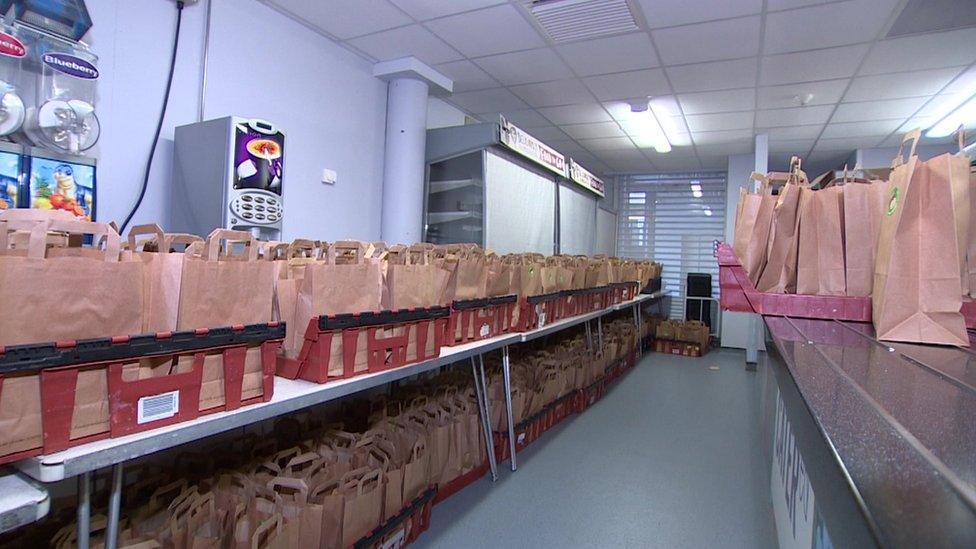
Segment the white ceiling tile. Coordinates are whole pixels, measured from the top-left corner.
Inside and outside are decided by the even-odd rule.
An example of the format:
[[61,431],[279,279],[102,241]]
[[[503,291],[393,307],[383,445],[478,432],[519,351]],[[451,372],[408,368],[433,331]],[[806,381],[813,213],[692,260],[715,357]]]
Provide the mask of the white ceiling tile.
[[768,134],[771,140],[782,139],[788,140],[801,139],[814,139],[819,136],[823,128],[823,124],[815,125],[777,127],[760,130],[756,133],[764,133]]
[[460,54],[440,39],[419,25],[410,25],[353,39],[348,42],[352,46],[361,50],[375,59],[382,61],[400,58],[406,56],[414,56],[428,64],[433,64],[457,60],[463,58]]
[[723,113],[685,116],[687,123],[690,130],[696,134],[700,132],[710,132],[730,130],[751,129],[754,123],[754,111],[747,111],[745,112]]
[[513,85],[562,79],[572,77],[571,71],[550,48],[539,49],[509,53],[474,59],[475,63],[504,85]]
[[728,165],[728,155],[704,155],[700,154],[699,159],[702,169],[709,170],[715,170],[726,169]]
[[675,65],[756,56],[759,50],[760,16],[751,16],[742,18],[717,21],[692,25],[656,30],[652,32],[658,50],[665,65]]
[[795,107],[800,105],[800,101],[812,94],[808,106],[833,104],[839,102],[850,79],[836,79],[830,80],[782,85],[776,86],[760,87],[758,91],[758,106],[762,109]]
[[647,160],[643,158],[630,160],[613,160],[607,163],[614,172],[629,173],[653,173],[657,171],[653,165]]
[[744,60],[722,61],[673,67],[666,68],[675,92],[680,93],[751,87],[755,85],[757,63],[755,59],[742,59]]
[[498,112],[525,109],[527,105],[505,88],[497,88],[484,90],[456,93],[451,96],[451,100],[456,104],[469,112]]
[[700,169],[700,165],[697,156],[675,156],[668,154],[656,156],[651,160],[655,168],[661,172],[671,172],[694,171]]
[[581,139],[580,144],[589,150],[594,151],[617,150],[627,150],[636,148],[630,138],[626,137],[607,137],[609,138],[589,139]]
[[656,67],[658,63],[653,46],[647,33],[636,33],[573,43],[560,46],[556,48],[576,74],[582,76],[620,72]]
[[425,20],[504,3],[504,0],[458,0],[442,1],[420,0],[390,0],[396,5],[411,16],[418,20]]
[[573,138],[578,139],[610,138],[615,137],[627,137],[616,122],[602,122],[598,123],[586,124],[564,125],[559,127]]
[[548,126],[533,127],[530,132],[533,136],[548,144],[553,141],[560,141],[558,140],[567,141],[571,138],[557,126]]
[[748,15],[758,14],[762,9],[762,0],[638,0],[649,28],[657,28]]
[[756,116],[756,127],[776,127],[819,124],[826,123],[835,107],[831,105],[823,105],[821,106],[811,106],[757,111]]
[[849,77],[854,74],[862,58],[868,49],[868,45],[856,45],[812,51],[785,54],[763,57],[762,64],[761,85],[785,84],[796,82],[824,80]]
[[782,152],[794,154],[802,156],[808,153],[814,145],[815,138],[805,139],[773,139],[771,138],[769,142],[769,152]]
[[656,163],[659,160],[665,158],[696,158],[697,156],[695,148],[690,146],[677,147],[673,147],[671,151],[667,153],[658,153],[652,148],[641,148],[641,150],[644,154],[652,163]]
[[929,102],[923,106],[917,114],[920,116],[929,116],[939,118],[943,117],[950,113],[969,99],[972,94],[960,93],[942,93],[931,98]]
[[876,44],[866,59],[860,74],[873,74],[968,65],[976,60],[976,27],[952,31],[920,35],[881,41]]
[[642,161],[647,162],[646,158],[639,149],[636,148],[632,149],[610,150],[601,151],[598,156],[606,162],[611,163],[618,161],[625,160]]
[[852,151],[859,148],[873,148],[883,139],[879,136],[877,137],[852,137],[830,138],[823,138],[818,141],[813,152],[834,151]]
[[530,109],[525,110],[507,111],[502,114],[513,123],[524,128],[531,128],[542,127],[551,125],[548,120],[541,116],[536,110]]
[[829,3],[834,0],[767,0],[767,11],[788,9],[812,5]]
[[961,74],[946,87],[943,91],[943,93],[966,93],[970,95],[976,93],[976,67],[972,67]]
[[699,156],[729,155],[749,153],[753,151],[754,143],[749,140],[744,140],[735,142],[714,144],[705,144],[695,145]]
[[769,54],[782,53],[868,42],[876,37],[900,0],[851,0],[851,1],[814,6],[792,11],[770,13],[766,16],[764,53]]
[[937,93],[954,77],[961,71],[958,67],[950,69],[940,69],[891,74],[868,76],[860,76],[853,79],[850,87],[844,97],[844,101],[867,101],[932,95]]
[[454,91],[459,92],[470,91],[497,87],[500,85],[493,78],[481,69],[469,61],[465,60],[436,65],[435,69],[452,79],[454,83]]
[[756,95],[754,87],[745,89],[683,94],[679,96],[682,111],[687,115],[752,110],[755,105]]
[[468,57],[475,57],[544,46],[545,42],[536,30],[518,12],[512,5],[501,5],[485,9],[451,16],[424,23],[428,28]]
[[941,117],[929,116],[913,116],[906,121],[896,130],[895,135],[900,138],[905,134],[917,128],[920,129],[926,129],[930,126],[939,121]]
[[299,18],[342,40],[411,23],[411,19],[385,0],[320,0],[313,2],[306,0],[271,0],[272,3]]
[[584,82],[599,100],[603,101],[644,97],[667,94],[670,90],[662,70],[658,69],[643,70],[583,78]]
[[746,140],[752,140],[754,135],[752,129],[743,129],[741,130],[734,130],[707,132],[694,132],[692,135],[696,145],[703,144],[703,145],[732,142]]
[[537,110],[553,123],[557,125],[580,124],[602,122],[611,122],[611,118],[600,104],[594,103],[589,104],[541,108]]
[[876,120],[874,121],[843,123],[833,123],[826,126],[821,138],[862,137],[885,136],[898,129],[903,120]]
[[593,96],[580,80],[575,79],[548,82],[523,85],[511,87],[511,91],[517,95],[533,107],[539,107],[567,105],[590,102],[593,100]]
[[833,122],[852,122],[885,119],[904,119],[913,115],[925,104],[928,98],[911,98],[868,102],[844,103],[839,105],[831,120]]

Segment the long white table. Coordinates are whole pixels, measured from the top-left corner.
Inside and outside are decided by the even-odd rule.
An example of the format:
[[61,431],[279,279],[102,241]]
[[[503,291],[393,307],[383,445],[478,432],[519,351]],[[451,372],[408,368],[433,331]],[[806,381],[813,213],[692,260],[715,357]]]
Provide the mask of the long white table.
[[[13,464],[21,472],[40,482],[49,483],[79,476],[79,519],[88,516],[91,472],[113,466],[113,478],[109,514],[109,541],[115,541],[111,535],[118,525],[118,504],[121,492],[122,466],[127,461],[340,398],[464,360],[471,360],[486,439],[493,480],[497,478],[496,463],[488,419],[490,414],[482,355],[495,350],[502,350],[507,410],[510,430],[514,429],[512,423],[510,371],[508,357],[508,346],[529,341],[585,323],[590,337],[590,322],[611,313],[633,308],[635,324],[640,325],[640,304],[661,298],[666,292],[661,291],[648,295],[642,294],[631,300],[589,313],[558,321],[528,332],[507,334],[473,343],[443,348],[438,358],[385,371],[321,384],[275,377],[273,398],[268,402],[247,406],[233,411],[210,414],[190,421],[126,436],[87,443],[59,452],[21,460]],[[87,517],[83,525],[80,519],[78,540],[87,539]],[[517,469],[514,448],[511,454],[512,471]],[[8,505],[0,499],[0,515]],[[514,444],[515,437],[513,431],[508,439]],[[602,341],[602,323],[598,333]]]

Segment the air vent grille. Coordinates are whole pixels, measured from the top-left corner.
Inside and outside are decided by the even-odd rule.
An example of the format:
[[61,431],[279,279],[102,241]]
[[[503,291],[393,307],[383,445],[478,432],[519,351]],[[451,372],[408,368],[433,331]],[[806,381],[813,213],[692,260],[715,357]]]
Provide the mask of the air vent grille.
[[557,43],[588,39],[632,31],[639,29],[626,0],[536,0],[527,2],[528,8],[538,23],[552,41]]

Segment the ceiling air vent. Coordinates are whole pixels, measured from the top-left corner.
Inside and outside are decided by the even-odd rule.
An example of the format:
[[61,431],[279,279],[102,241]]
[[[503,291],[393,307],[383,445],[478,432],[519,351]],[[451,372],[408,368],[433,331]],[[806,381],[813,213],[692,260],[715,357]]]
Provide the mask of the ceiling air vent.
[[587,39],[637,30],[637,25],[626,0],[535,0],[527,2],[527,6],[538,23],[553,42],[566,42]]
[[976,4],[971,0],[909,0],[902,10],[886,36],[888,38],[931,32],[945,31],[968,27],[976,26]]

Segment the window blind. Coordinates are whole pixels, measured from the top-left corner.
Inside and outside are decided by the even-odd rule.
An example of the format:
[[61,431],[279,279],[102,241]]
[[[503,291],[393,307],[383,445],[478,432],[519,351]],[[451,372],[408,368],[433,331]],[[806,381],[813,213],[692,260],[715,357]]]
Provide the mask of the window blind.
[[726,174],[722,172],[698,173],[635,175],[619,176],[617,180],[618,208],[617,256],[638,259],[652,259],[663,264],[662,278],[667,288],[673,292],[671,318],[683,318],[687,273],[707,273],[712,275],[712,297],[719,297],[718,268],[714,253],[714,242],[724,239],[726,196]]

